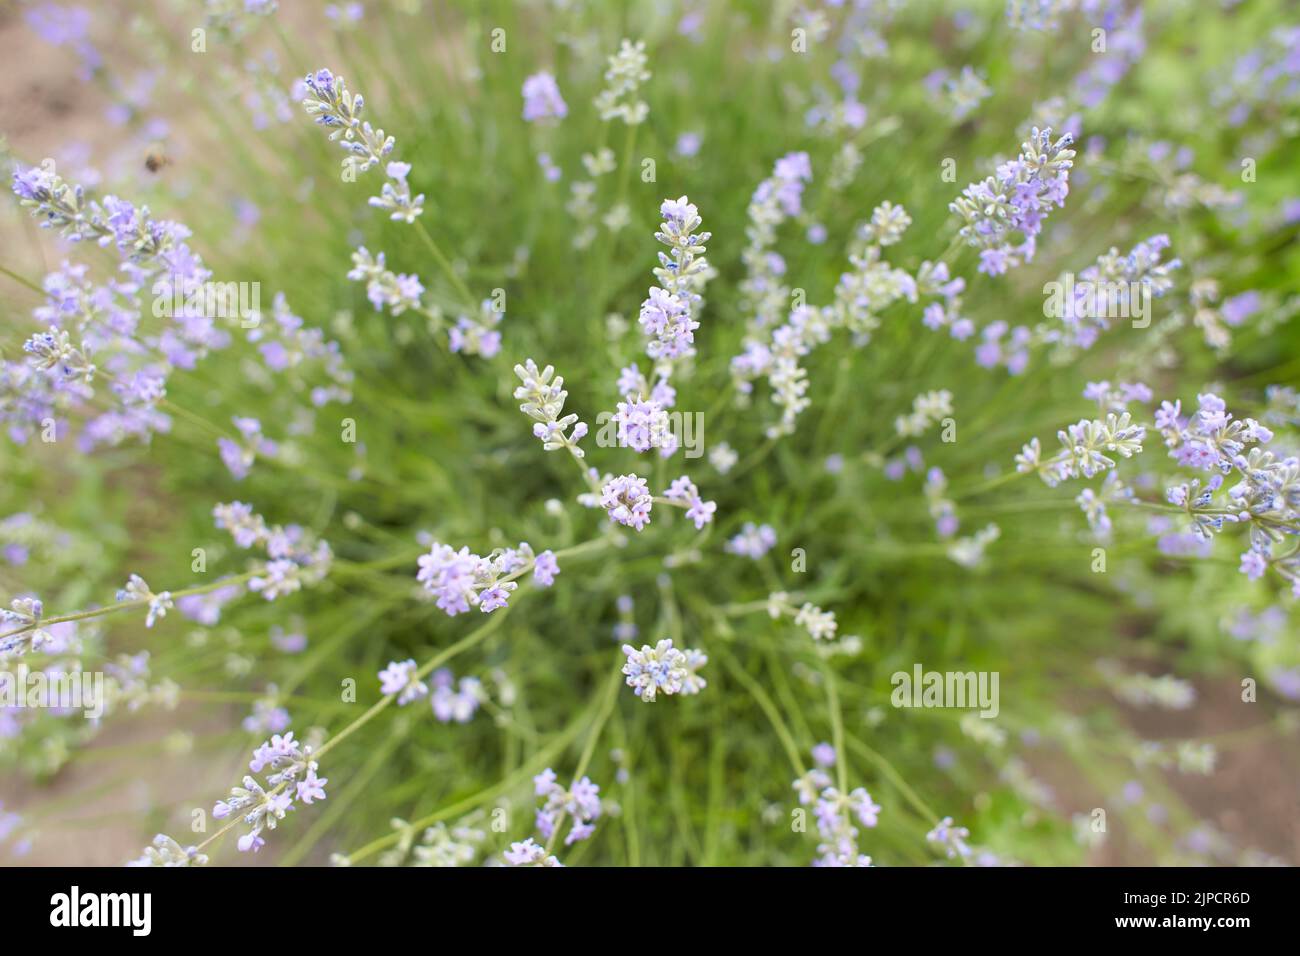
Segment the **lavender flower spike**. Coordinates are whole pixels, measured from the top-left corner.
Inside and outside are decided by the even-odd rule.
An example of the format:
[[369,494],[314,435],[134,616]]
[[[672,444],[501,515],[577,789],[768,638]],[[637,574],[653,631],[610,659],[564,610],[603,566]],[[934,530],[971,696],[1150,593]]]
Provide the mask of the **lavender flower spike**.
[[[980,249],[980,271],[990,275],[999,275],[1032,259],[1036,248],[1036,238],[1053,206],[1063,206],[1069,190],[1068,178],[1075,154],[1072,136],[1068,133],[1053,141],[1051,128],[1040,130],[1035,126],[1016,160],[999,165],[995,175],[968,186],[949,208],[963,220],[959,235],[967,245]],[[1023,238],[1017,244],[1012,241],[1018,235]]]
[[521,402],[520,410],[536,421],[533,429],[534,435],[542,441],[544,449],[548,451],[566,448],[576,458],[581,459],[585,453],[577,444],[588,433],[588,427],[573,414],[561,415],[568,392],[563,389],[563,377],[554,376],[555,369],[549,365],[540,371],[531,358],[522,365],[515,365],[514,370],[522,383],[514,392],[514,397]]
[[329,139],[337,142],[349,154],[342,162],[344,179],[349,181],[384,161],[388,180],[382,188],[381,195],[370,199],[370,205],[389,211],[392,219],[412,223],[423,211],[424,194],[412,197],[406,178],[411,169],[410,164],[388,160],[395,145],[394,138],[360,118],[364,105],[364,96],[348,91],[343,76],[337,76],[327,69],[321,69],[303,79],[307,94],[301,101],[306,112],[315,118],[316,123],[330,130]]

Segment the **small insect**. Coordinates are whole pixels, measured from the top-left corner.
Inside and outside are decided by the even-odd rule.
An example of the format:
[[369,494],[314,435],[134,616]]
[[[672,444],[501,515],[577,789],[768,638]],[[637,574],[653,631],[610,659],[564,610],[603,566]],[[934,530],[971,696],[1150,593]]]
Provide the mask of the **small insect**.
[[145,168],[152,173],[157,173],[164,167],[172,164],[172,160],[165,152],[161,144],[156,143],[147,148],[144,162]]

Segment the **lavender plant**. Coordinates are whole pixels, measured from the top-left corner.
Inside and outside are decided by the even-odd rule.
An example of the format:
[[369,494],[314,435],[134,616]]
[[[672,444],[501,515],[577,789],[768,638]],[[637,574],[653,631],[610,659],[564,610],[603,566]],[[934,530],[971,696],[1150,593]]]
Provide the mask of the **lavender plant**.
[[[193,773],[129,764],[101,786],[127,786],[152,812],[125,825],[108,864],[184,866],[259,860],[336,865],[959,865],[1296,861],[1243,814],[1232,828],[1193,810],[1204,775],[1242,772],[1220,728],[1253,719],[1271,754],[1293,746],[1300,689],[1300,409],[1296,373],[1296,29],[1284,4],[1077,2],[743,5],[481,9],[454,1],[343,4],[306,24],[273,3],[205,3],[189,12],[203,36],[182,46],[149,3],[128,42],[164,83],[133,77],[110,12],[36,0],[22,22],[107,108],[115,134],[87,152],[14,129],[0,151],[13,196],[0,217],[0,423],[0,857],[43,860],[63,802],[17,801],[10,770],[57,790],[67,764],[104,770],[103,725]],[[895,689],[915,672],[1001,677],[984,708]],[[1176,738],[1158,738],[1143,717],[1151,709],[1201,715]],[[102,677],[101,706],[74,706],[48,689]]]

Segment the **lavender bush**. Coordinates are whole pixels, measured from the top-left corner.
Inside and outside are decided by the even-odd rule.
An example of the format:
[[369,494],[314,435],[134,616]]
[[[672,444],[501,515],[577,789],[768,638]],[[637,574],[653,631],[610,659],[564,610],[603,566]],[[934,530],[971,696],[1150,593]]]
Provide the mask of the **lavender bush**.
[[[499,5],[401,0],[326,5],[323,19],[261,1],[130,4],[128,35],[115,34],[113,5],[26,4],[22,23],[81,84],[114,133],[91,151],[9,130],[0,365],[0,767],[92,807],[119,787],[148,795],[125,827],[141,866],[275,861],[356,865],[957,865],[1296,862],[1295,849],[1226,829],[1187,798],[1192,777],[1229,772],[1240,724],[1293,756],[1300,694],[1300,396],[1297,376],[1300,36],[1283,3],[1090,0],[935,3]],[[22,800],[0,788],[0,854],[27,860],[65,826],[66,797]],[[1203,712],[1176,736],[1143,731],[1146,710]],[[158,774],[156,754],[194,771]]]

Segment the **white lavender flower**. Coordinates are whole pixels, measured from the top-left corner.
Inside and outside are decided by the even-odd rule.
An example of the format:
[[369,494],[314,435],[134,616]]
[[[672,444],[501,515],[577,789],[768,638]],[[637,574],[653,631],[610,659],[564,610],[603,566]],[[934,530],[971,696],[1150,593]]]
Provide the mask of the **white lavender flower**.
[[922,435],[932,425],[953,414],[952,395],[948,390],[939,390],[921,394],[914,399],[911,413],[906,416],[899,416],[895,421],[895,430],[901,437],[916,437]]
[[[806,601],[794,614],[794,623],[803,628],[816,640],[830,640],[834,638],[838,625],[834,612],[824,610]],[[784,600],[784,595],[779,596]]]
[[653,647],[644,644],[639,650],[626,643],[621,648],[627,659],[621,672],[627,677],[626,682],[644,702],[654,702],[659,694],[696,694],[706,686],[706,681],[698,675],[698,670],[707,663],[707,656],[697,650],[682,650],[675,648],[672,639],[662,639]]
[[153,840],[151,845],[145,848],[141,857],[126,863],[127,867],[182,867],[203,866],[208,863],[208,857],[199,852],[196,846],[183,847],[172,838],[164,834],[157,834]]
[[[799,361],[814,348],[829,341],[835,328],[848,329],[857,345],[866,344],[879,324],[879,312],[899,299],[917,300],[917,282],[907,272],[889,266],[882,258],[882,249],[898,240],[910,220],[904,209],[885,202],[876,209],[870,221],[860,226],[848,253],[852,269],[840,275],[833,304],[820,308],[805,304],[790,310],[786,323],[766,333],[785,304],[789,292],[774,279],[785,269],[763,250],[782,214],[781,192],[772,186],[770,196],[751,202],[751,247],[745,253],[750,276],[741,287],[754,311],[743,352],[731,361],[734,384],[743,397],[752,392],[752,380],[765,376],[771,388],[773,401],[782,411],[781,420],[767,427],[769,439],[793,433],[798,415],[809,405],[807,373]],[[798,185],[807,165],[806,156],[794,164],[783,187],[791,197],[790,184]],[[780,175],[766,182],[782,181]]]
[[999,539],[1001,532],[999,526],[991,522],[974,534],[957,539],[948,545],[946,552],[949,559],[966,568],[976,568],[982,564],[988,546]]
[[514,392],[515,399],[521,401],[520,410],[536,421],[532,433],[542,441],[544,450],[566,449],[578,460],[586,454],[577,444],[588,432],[586,424],[579,421],[577,414],[561,415],[568,392],[563,389],[563,378],[554,375],[554,368],[548,365],[540,371],[531,358],[522,365],[515,365],[514,370],[522,383]]
[[1120,414],[1110,413],[1103,419],[1083,419],[1057,433],[1062,450],[1050,458],[1043,459],[1041,446],[1037,438],[1032,439],[1015,458],[1018,473],[1037,474],[1048,486],[1054,486],[1065,480],[1092,477],[1117,465],[1113,455],[1128,459],[1143,450],[1145,427],[1132,424],[1132,416],[1126,411]]
[[634,44],[627,39],[623,39],[618,52],[610,56],[605,74],[606,86],[596,98],[594,104],[602,120],[607,121],[618,118],[628,125],[637,125],[644,121],[648,113],[648,105],[638,98],[639,87],[652,77],[646,67],[645,42],[638,41]]
[[713,444],[708,453],[709,462],[720,475],[725,475],[739,462],[739,456],[726,441]]
[[926,85],[941,108],[948,112],[954,122],[961,122],[977,109],[980,103],[991,95],[992,91],[980,72],[967,64],[955,77],[945,70],[939,70],[927,77]]
[[9,609],[0,608],[0,624],[7,626],[0,630],[0,661],[10,656],[19,656],[29,651],[37,651],[52,640],[50,633],[39,625],[44,611],[42,601],[35,597],[21,597],[12,600]]
[[454,867],[471,865],[476,860],[488,833],[471,823],[472,817],[463,819],[460,823],[451,828],[441,821],[426,829],[419,844],[410,851],[414,859],[410,865],[420,867]]
[[423,296],[424,288],[418,276],[407,274],[396,274],[386,268],[385,254],[372,255],[365,246],[359,246],[352,255],[353,269],[346,274],[349,279],[366,282],[366,296],[376,310],[388,309],[395,317],[408,310],[424,311]]
[[132,602],[147,603],[146,628],[152,628],[158,619],[165,617],[168,610],[174,607],[170,592],[166,591],[156,594],[152,592],[142,577],[132,573],[125,587],[117,592],[116,599],[120,602]]

